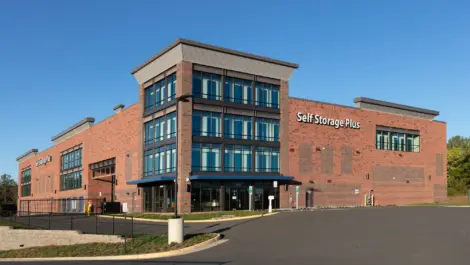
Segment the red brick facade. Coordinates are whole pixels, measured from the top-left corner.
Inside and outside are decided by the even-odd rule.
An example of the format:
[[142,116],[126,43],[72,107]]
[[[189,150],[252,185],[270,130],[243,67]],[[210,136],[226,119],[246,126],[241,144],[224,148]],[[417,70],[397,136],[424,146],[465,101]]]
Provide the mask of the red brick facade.
[[[289,102],[289,129],[288,140],[289,156],[281,156],[281,166],[288,160],[288,170],[282,168],[301,183],[299,201],[300,208],[306,205],[306,190],[313,190],[313,206],[346,206],[363,205],[365,194],[372,189],[377,205],[420,203],[446,200],[446,124],[441,122],[331,104],[291,98]],[[376,126],[385,126],[420,131],[420,153],[376,149]],[[350,119],[360,122],[360,129],[344,128],[297,122],[297,112],[318,114],[333,119]],[[290,207],[288,197],[293,195],[295,201],[295,188],[291,187],[288,192],[281,192],[281,207]],[[352,164],[352,170],[348,169]]]
[[[31,186],[31,196],[19,197],[19,205],[21,209],[21,200],[61,199],[74,198],[106,198],[110,202],[111,188],[110,183],[93,180],[91,170],[88,169],[89,164],[115,157],[116,161],[115,171],[117,182],[115,193],[116,200],[128,204],[129,210],[133,207],[135,211],[140,210],[141,200],[136,185],[127,185],[126,180],[140,179],[141,161],[139,150],[141,149],[140,140],[142,120],[141,104],[134,104],[126,109],[60,143],[53,146],[20,163],[18,178],[21,182],[21,170],[30,166],[32,171]],[[82,188],[65,191],[60,191],[60,170],[61,152],[78,145],[82,145]],[[51,155],[52,161],[44,165],[36,166],[36,160],[46,157]],[[49,209],[34,209],[35,205],[41,205],[37,203],[31,203],[29,211],[43,211]]]

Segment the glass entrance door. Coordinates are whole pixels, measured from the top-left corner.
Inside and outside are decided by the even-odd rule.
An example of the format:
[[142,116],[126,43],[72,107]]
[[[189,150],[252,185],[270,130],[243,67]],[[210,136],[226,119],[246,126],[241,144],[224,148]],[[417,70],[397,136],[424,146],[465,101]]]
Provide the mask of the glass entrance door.
[[244,188],[231,188],[230,191],[230,208],[228,209],[235,210],[247,210],[249,206],[248,195],[248,191]]

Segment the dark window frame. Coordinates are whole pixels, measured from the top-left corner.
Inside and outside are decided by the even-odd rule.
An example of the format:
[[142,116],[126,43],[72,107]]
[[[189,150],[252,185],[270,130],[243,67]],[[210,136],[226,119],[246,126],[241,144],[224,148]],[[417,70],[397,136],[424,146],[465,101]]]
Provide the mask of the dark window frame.
[[[148,86],[148,87],[144,88],[144,113],[146,112],[164,105],[176,99],[177,81],[177,76],[175,71],[174,73],[170,74]],[[171,83],[171,89],[174,91],[168,96],[169,87],[169,80]],[[157,87],[161,88],[158,94],[157,96]],[[164,91],[161,91],[162,87]],[[160,96],[160,98],[157,102],[157,100]]]
[[[255,82],[255,105],[258,106],[269,108],[279,109],[280,107],[280,86],[261,82],[256,81],[258,82]],[[271,93],[271,102],[268,102],[263,99],[260,94],[261,94],[259,90],[258,91],[259,86],[262,92],[265,89]],[[276,102],[273,101],[273,91],[277,91],[277,98]]]
[[[256,118],[255,121],[255,140],[262,141],[276,142],[280,142],[280,120],[275,119],[263,118]],[[260,133],[258,128],[258,124],[259,122],[263,122],[268,123],[268,124],[273,126],[273,130],[275,125],[279,126],[278,127],[278,134],[279,135],[275,136],[275,130],[273,133],[274,136],[270,137],[266,136],[260,136]]]
[[[408,133],[400,131],[386,130],[380,129],[376,129],[375,139],[376,143],[376,149],[379,150],[391,151],[400,152],[404,152],[419,153],[420,151],[421,135],[418,133]],[[407,141],[411,135],[413,143],[410,146]],[[384,141],[384,133],[388,134],[388,141]],[[396,134],[396,139],[398,140],[398,144],[393,142],[394,134]],[[418,137],[418,145],[414,144],[415,138]],[[401,136],[403,136],[403,143],[400,143]],[[380,138],[381,140],[378,139],[378,136],[382,136]]]
[[[239,115],[229,114],[224,114],[224,125],[223,130],[224,128],[223,137],[226,138],[233,139],[248,140],[252,140],[254,139],[253,132],[253,127],[255,122],[253,120],[254,117],[250,116]],[[235,133],[235,121],[238,117],[242,122],[246,120],[246,121],[250,120],[251,124],[249,129],[247,131],[250,133],[246,135],[242,133],[240,134]],[[232,132],[228,132],[226,124],[226,120],[234,124],[233,128],[230,128],[234,131]]]
[[[200,118],[200,123],[199,125],[201,129],[199,131],[194,129],[194,122],[192,122],[192,136],[214,137],[222,137],[222,113],[218,112],[204,111],[197,110],[193,110],[192,115],[192,121],[194,121],[194,116],[199,116]],[[219,120],[219,125],[218,132],[212,132],[212,118],[216,115]],[[202,127],[204,114],[209,114],[209,131],[205,131]],[[206,136],[202,135],[203,133],[207,134]]]
[[[178,119],[176,111],[164,115],[156,118],[144,123],[144,146],[163,141],[167,139],[175,138],[176,137],[177,129],[177,125]],[[163,120],[165,125],[163,126],[165,127],[163,133],[165,134],[157,136],[157,120],[160,125],[159,126],[159,131],[161,128],[160,129],[161,122]],[[170,121],[173,117],[174,115],[175,119],[175,130],[172,132],[170,127],[170,133],[168,133],[168,129],[171,125]],[[150,125],[153,125],[153,134],[152,139],[147,138],[148,131],[149,131],[147,127],[150,127]]]
[[[222,100],[222,90],[224,89],[224,85],[222,82],[222,75],[194,70],[193,69],[192,89],[192,93],[193,97],[197,98],[201,98],[215,100]],[[211,87],[208,88],[208,93],[203,93],[202,89],[203,85],[204,75],[209,75],[209,79],[210,81],[219,82],[219,86],[218,96],[217,93],[213,94],[211,90]],[[195,89],[195,82],[196,78],[200,80],[201,87],[200,88],[201,92],[196,92]],[[213,77],[218,77],[216,78]]]
[[[194,157],[192,157],[191,166],[193,172],[221,172],[222,170],[222,155],[224,155],[221,144],[205,143],[193,143],[192,146],[191,152],[194,153],[195,149],[200,151],[199,152],[200,156],[199,157],[199,166],[194,166],[193,161]],[[211,156],[213,155],[213,154],[212,150],[217,149],[219,150],[219,158],[217,163],[217,161],[215,162],[219,165],[214,166],[210,165],[210,161],[207,166],[203,166],[202,162],[203,160],[202,150],[203,148],[207,148],[208,149]],[[202,169],[206,168],[206,170]],[[211,160],[213,159],[208,159]]]
[[[223,149],[224,161],[224,165],[223,165],[225,173],[226,172],[245,172],[243,173],[253,172],[253,166],[252,162],[253,158],[253,150],[251,145],[232,145],[226,144]],[[241,151],[241,160],[242,166],[240,167],[236,167],[235,164],[235,155],[237,151]],[[244,153],[248,151],[249,153],[249,158],[247,158],[250,166],[246,167],[243,167],[244,162],[245,158]],[[233,166],[228,166],[227,160],[227,156],[226,156],[228,152],[232,152],[231,153],[230,155],[233,160]]]
[[[255,167],[255,172],[262,172],[279,173],[280,171],[280,148],[268,147],[256,147],[255,152],[255,162],[254,169]],[[277,161],[278,167],[274,168],[271,164],[270,168],[262,167],[258,167],[258,153],[260,152],[266,152],[270,153],[268,155],[271,160],[271,163],[274,156],[273,154],[277,154],[278,162]]]
[[[143,173],[144,177],[148,177],[168,174],[176,172],[177,163],[176,150],[176,144],[169,144],[166,145],[147,150],[144,152],[143,161],[143,166],[144,170]],[[170,163],[170,167],[167,166],[168,158],[172,159],[173,150],[174,150],[175,156],[174,166]],[[160,162],[157,167],[156,157],[158,152],[160,161],[163,159],[163,168],[159,168]],[[147,170],[147,164],[149,160],[146,156],[151,156],[150,162],[151,164],[152,170],[150,171]],[[162,158],[161,154],[163,154],[163,158]],[[167,155],[169,151],[169,156]]]
[[22,170],[21,175],[21,180],[20,178],[21,184],[21,189],[20,194],[21,192],[21,197],[26,197],[31,196],[31,184],[32,174],[32,170],[31,168],[27,168],[27,169]]

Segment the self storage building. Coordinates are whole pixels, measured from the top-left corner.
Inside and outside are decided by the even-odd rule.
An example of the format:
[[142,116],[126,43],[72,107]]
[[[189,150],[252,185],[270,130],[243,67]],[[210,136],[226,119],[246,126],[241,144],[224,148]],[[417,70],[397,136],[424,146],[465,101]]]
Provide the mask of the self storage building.
[[354,98],[354,107],[289,97],[289,79],[299,65],[183,39],[179,39],[132,71],[138,83],[139,102],[129,107],[116,106],[114,115],[95,125],[93,118],[86,118],[53,138],[55,145],[41,152],[34,148],[18,158],[20,208],[41,211],[84,211],[83,200],[90,198],[121,202],[125,211],[171,212],[177,204],[181,213],[241,209],[267,209],[269,203],[268,196],[274,196],[273,208],[328,206],[358,206],[369,202],[373,194],[375,204],[382,205],[440,201],[446,199],[446,124],[434,119],[440,112],[362,97]]

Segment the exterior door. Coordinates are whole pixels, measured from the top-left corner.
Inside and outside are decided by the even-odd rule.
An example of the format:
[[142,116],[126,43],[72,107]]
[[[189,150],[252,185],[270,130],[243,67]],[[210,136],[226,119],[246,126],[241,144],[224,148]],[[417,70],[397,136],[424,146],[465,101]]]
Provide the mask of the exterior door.
[[236,188],[231,188],[230,191],[230,209],[233,210],[237,210],[238,202],[238,189]]

